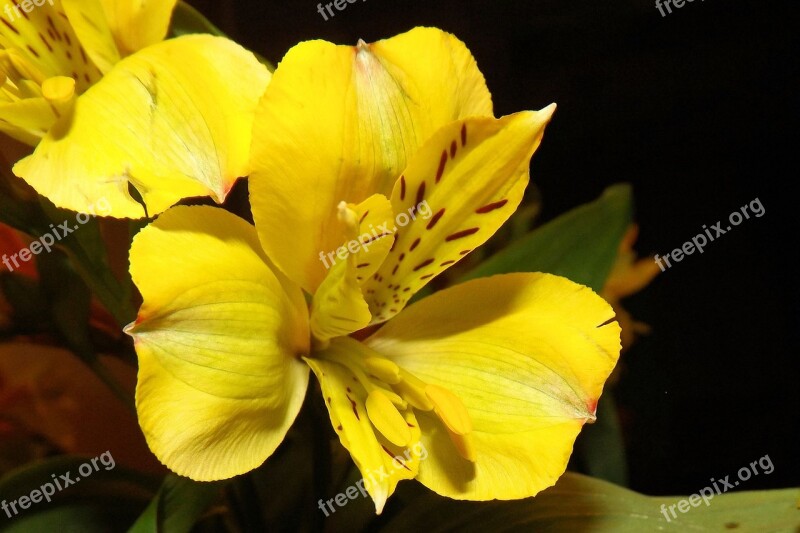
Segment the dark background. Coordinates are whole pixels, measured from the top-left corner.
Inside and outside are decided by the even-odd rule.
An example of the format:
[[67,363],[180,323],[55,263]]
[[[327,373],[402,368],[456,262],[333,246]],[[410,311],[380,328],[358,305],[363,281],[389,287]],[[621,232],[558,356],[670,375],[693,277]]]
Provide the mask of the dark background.
[[654,329],[625,354],[617,396],[625,425],[632,488],[650,494],[692,493],[746,465],[769,454],[775,472],[753,477],[738,488],[748,490],[799,485],[800,376],[798,372],[797,227],[793,219],[798,145],[798,70],[800,17],[797,2],[696,0],[662,18],[651,0],[564,0],[490,1],[372,0],[350,4],[326,23],[312,1],[196,0],[192,3],[231,36],[275,62],[296,42],[317,37],[347,45],[389,37],[418,25],[433,25],[457,34],[473,52],[493,94],[497,116],[524,109],[538,109],[554,101],[560,106],[533,164],[533,178],[544,196],[544,220],[597,197],[605,187],[620,180],[633,183],[641,232],[637,248],[644,255],[665,254],[716,223],[758,197],[767,214],[749,220],[665,272],[650,287],[626,303],[636,317]]

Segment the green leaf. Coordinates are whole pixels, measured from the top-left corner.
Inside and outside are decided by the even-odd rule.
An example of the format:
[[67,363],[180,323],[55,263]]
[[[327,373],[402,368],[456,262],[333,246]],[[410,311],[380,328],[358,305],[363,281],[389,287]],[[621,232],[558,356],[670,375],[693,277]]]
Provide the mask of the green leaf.
[[87,362],[91,362],[96,358],[90,337],[89,324],[91,297],[89,290],[60,249],[52,252],[43,254],[37,257],[37,265],[42,289],[49,304],[49,313],[54,326],[68,348]]
[[675,505],[685,497],[648,497],[612,484],[578,474],[568,473],[553,487],[530,499],[513,501],[467,502],[447,499],[430,493],[411,502],[380,531],[387,532],[425,531],[430,532],[520,532],[545,531],[549,532],[638,533],[645,531],[684,531],[795,532],[800,525],[799,489],[745,492],[717,495],[706,506],[701,499],[698,507],[689,506],[687,513],[676,512],[677,516],[668,520],[662,512],[662,506]]
[[624,443],[615,401],[611,393],[607,392],[599,400],[596,413],[597,419],[595,423],[586,425],[581,432],[575,444],[575,452],[573,457],[579,461],[580,471],[584,472],[593,477],[609,481],[617,485],[628,486],[628,471]]
[[128,533],[156,533],[161,532],[176,533],[189,532],[206,510],[219,496],[221,488],[227,483],[223,482],[203,483],[194,481],[170,473],[165,478],[157,494],[130,529]]
[[81,359],[111,390],[129,409],[135,417],[134,399],[116,380],[99,360],[92,342],[89,325],[91,298],[90,292],[84,281],[73,268],[72,264],[60,250],[53,250],[52,253],[39,255],[37,261],[42,290],[49,304],[48,311],[52,324],[68,349]]
[[[130,303],[130,295],[123,284],[115,278],[108,264],[104,244],[97,221],[94,217],[79,225],[76,213],[57,208],[47,200],[40,197],[39,201],[31,200],[21,196],[12,185],[18,178],[8,175],[7,169],[0,166],[0,221],[37,239],[43,237],[66,252],[83,279],[100,301],[109,311],[121,327],[135,319],[135,312]],[[72,232],[64,237],[61,225],[66,222]]]
[[[124,285],[113,275],[108,262],[105,246],[97,219],[93,217],[87,218],[70,211],[57,208],[45,198],[40,198],[42,209],[48,220],[55,221],[56,227],[37,228],[33,236],[37,237],[48,234],[59,236],[58,244],[66,251],[80,275],[100,301],[112,315],[121,327],[135,320],[135,311],[130,303],[129,294]],[[65,222],[74,231],[63,237],[64,229],[60,229]]]
[[616,259],[618,247],[627,228],[632,220],[632,198],[631,187],[627,184],[618,184],[608,188],[598,200],[577,208],[536,229],[499,252],[465,275],[460,281],[502,273],[539,271],[560,275],[600,291]]
[[[96,460],[97,468],[93,467],[90,458],[67,456],[61,456],[26,465],[9,473],[0,479],[0,501],[7,501],[7,510],[0,512],[3,531],[26,532],[43,531],[117,531],[120,523],[130,523],[151,498],[157,487],[157,480],[112,463],[106,457],[106,463]],[[41,492],[43,487],[48,484],[54,489],[49,502],[45,498],[35,503],[31,501],[27,509],[21,509],[19,501],[22,496],[29,497],[34,490]],[[61,475],[67,475],[73,484],[61,483],[61,491],[53,485],[54,479],[62,481]],[[83,477],[80,473],[83,464],[84,471],[92,466],[92,473]],[[10,502],[15,502],[15,508],[10,507]]]
[[222,31],[213,24],[197,10],[187,3],[181,0],[177,4],[173,12],[169,34],[169,37],[176,37],[189,34],[205,33],[218,36],[227,37]]

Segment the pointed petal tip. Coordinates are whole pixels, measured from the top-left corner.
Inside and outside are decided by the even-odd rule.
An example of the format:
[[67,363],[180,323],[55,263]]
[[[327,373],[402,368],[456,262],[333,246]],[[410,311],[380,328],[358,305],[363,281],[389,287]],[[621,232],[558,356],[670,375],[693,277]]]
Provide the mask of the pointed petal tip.
[[597,397],[589,400],[587,404],[587,412],[584,421],[585,424],[594,424],[597,419],[596,414],[598,401]]
[[137,324],[138,320],[137,318],[137,320],[128,324],[123,328],[123,332],[128,335],[132,337],[135,335],[134,330]]
[[546,125],[551,121],[554,114],[557,108],[557,103],[551,103],[551,104],[543,108],[537,112],[534,112],[535,120]]
[[126,334],[135,339],[138,332],[137,329],[146,321],[141,315],[137,315],[136,319],[125,326],[124,326],[122,331]]
[[388,498],[384,496],[377,498],[376,499],[373,495],[373,501],[375,505],[376,509],[376,515],[381,515],[386,503],[387,499]]

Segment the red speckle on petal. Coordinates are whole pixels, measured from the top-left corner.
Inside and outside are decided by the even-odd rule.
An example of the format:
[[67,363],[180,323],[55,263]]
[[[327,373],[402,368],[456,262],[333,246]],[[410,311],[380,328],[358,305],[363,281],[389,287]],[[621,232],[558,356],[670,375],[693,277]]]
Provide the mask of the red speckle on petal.
[[445,149],[442,153],[438,169],[436,175],[435,179],[435,183],[439,182],[444,172],[447,160],[447,152]]
[[413,271],[417,271],[433,263],[435,259],[431,258],[426,260],[414,267]]
[[448,242],[455,240],[472,235],[478,232],[480,228],[472,228],[465,230],[463,230],[447,236],[445,239]]
[[476,214],[484,214],[501,208],[507,204],[508,200],[506,199],[500,201],[488,204],[476,210]]
[[433,216],[426,227],[427,230],[431,230],[438,222],[445,212],[445,208],[442,208]]

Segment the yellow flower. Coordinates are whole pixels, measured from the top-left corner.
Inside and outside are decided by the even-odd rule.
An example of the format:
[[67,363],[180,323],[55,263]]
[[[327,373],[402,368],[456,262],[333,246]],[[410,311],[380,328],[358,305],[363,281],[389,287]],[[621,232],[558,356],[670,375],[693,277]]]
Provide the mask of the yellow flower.
[[76,94],[82,94],[122,58],[161,40],[165,37],[176,0],[145,2],[130,0],[47,0],[34,3],[4,0],[0,9],[0,73],[3,81],[0,93],[0,130],[25,143],[35,145],[43,137]]
[[197,480],[225,479],[255,469],[276,450],[298,413],[308,384],[309,365],[318,379],[335,430],[364,476],[379,513],[400,480],[415,478],[441,495],[473,500],[526,498],[553,484],[564,471],[574,440],[584,423],[593,420],[597,400],[619,354],[619,329],[610,306],[587,288],[548,274],[513,274],[471,281],[434,294],[405,309],[406,301],[433,278],[487,240],[518,207],[529,178],[529,163],[554,108],[493,118],[488,88],[464,44],[440,30],[419,28],[385,41],[349,47],[318,41],[300,43],[282,60],[259,106],[254,134],[251,200],[256,227],[224,211],[208,207],[179,207],[169,210],[136,237],[131,252],[131,274],[145,299],[136,322],[125,330],[133,336],[140,363],[137,403],[140,423],[152,451],[169,469]]
[[228,39],[206,35],[189,35],[164,41],[175,0],[144,2],[137,0],[59,0],[49,1],[10,21],[0,18],[0,80],[4,80],[0,102],[0,130],[37,147],[33,154],[17,163],[13,172],[58,206],[87,213],[100,201],[111,206],[108,215],[120,218],[139,218],[160,213],[185,197],[210,196],[221,203],[237,179],[248,174],[249,151],[255,107],[271,76],[252,54]]

